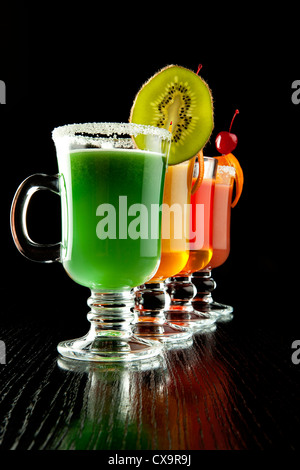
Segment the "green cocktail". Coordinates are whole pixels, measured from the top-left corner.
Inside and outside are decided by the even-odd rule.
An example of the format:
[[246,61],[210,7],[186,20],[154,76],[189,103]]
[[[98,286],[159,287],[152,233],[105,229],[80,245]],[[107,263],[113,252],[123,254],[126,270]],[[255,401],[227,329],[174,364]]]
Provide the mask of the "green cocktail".
[[62,239],[61,260],[66,271],[74,281],[91,289],[92,296],[87,300],[91,310],[87,317],[92,326],[85,337],[60,343],[57,350],[64,356],[91,360],[132,360],[157,354],[159,348],[157,344],[144,342],[132,334],[131,327],[136,322],[136,315],[133,311],[134,301],[133,288],[148,281],[157,270],[160,259],[160,235],[161,215],[160,206],[163,200],[164,181],[170,140],[170,132],[156,128],[131,124],[109,123],[64,126],[54,130],[53,137],[56,147],[60,178],[60,187],[62,206]]
[[153,218],[153,207],[158,207],[162,202],[166,157],[158,153],[143,151],[132,151],[124,149],[86,149],[71,151],[59,160],[60,169],[65,185],[65,196],[62,200],[63,212],[68,219],[67,223],[63,223],[64,230],[63,237],[64,252],[62,257],[64,268],[74,281],[91,289],[122,290],[135,287],[149,280],[156,271],[160,257],[160,235],[160,211],[157,219]]
[[[44,262],[60,261],[71,278],[76,282],[91,289],[91,295],[88,300],[90,311],[87,316],[91,327],[84,337],[59,342],[57,349],[63,357],[88,361],[132,361],[151,357],[160,353],[162,348],[159,342],[137,338],[131,331],[138,317],[134,310],[134,288],[152,278],[159,264],[160,252],[161,205],[163,197],[164,181],[172,134],[164,129],[130,123],[87,123],[68,125],[56,128],[52,134],[56,149],[59,174],[52,176],[41,174],[30,175],[19,187],[13,201],[11,213],[11,225],[13,237],[17,247],[24,256],[35,261]],[[49,245],[35,243],[29,238],[26,219],[28,205],[33,194],[40,189],[47,189],[60,195],[62,211],[62,239],[60,243]]]

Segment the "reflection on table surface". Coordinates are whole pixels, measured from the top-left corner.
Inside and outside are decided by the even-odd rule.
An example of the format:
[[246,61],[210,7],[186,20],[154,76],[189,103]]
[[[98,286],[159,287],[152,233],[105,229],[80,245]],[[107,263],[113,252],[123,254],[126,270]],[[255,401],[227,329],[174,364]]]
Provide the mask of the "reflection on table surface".
[[0,449],[32,450],[94,449],[105,450],[179,450],[248,449],[260,450],[276,448],[287,449],[297,448],[299,441],[299,418],[300,368],[291,364],[289,336],[284,336],[282,329],[276,334],[265,326],[260,328],[239,322],[235,318],[230,322],[218,324],[216,330],[193,334],[193,341],[164,349],[163,354],[150,360],[117,364],[89,363],[59,358],[56,351],[57,338],[65,336],[65,331],[56,332],[57,324],[50,331],[47,324],[22,322],[17,327],[10,323],[1,329],[1,338],[6,344],[7,364],[0,367]]
[[121,365],[82,364],[74,361],[58,360],[58,368],[68,373],[74,384],[69,393],[82,389],[82,380],[85,385],[82,394],[82,408],[72,415],[71,419],[61,427],[52,444],[54,448],[65,449],[193,449],[239,447],[235,432],[227,432],[234,427],[228,406],[231,385],[226,367],[219,359],[214,357],[214,331],[196,335],[195,340],[196,344],[175,348],[148,362],[129,363]]

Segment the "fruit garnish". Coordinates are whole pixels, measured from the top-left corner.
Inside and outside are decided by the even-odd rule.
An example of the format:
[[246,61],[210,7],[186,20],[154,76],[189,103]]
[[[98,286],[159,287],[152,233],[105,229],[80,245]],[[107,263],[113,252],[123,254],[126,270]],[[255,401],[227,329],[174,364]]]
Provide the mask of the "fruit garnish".
[[230,126],[229,131],[223,131],[218,134],[215,141],[216,147],[218,151],[222,154],[228,154],[232,152],[236,147],[238,142],[238,139],[236,135],[232,133],[231,132],[232,125],[235,118],[238,113],[239,115],[239,110],[236,110],[231,122]]
[[204,160],[203,151],[201,148],[201,150],[197,155],[198,162],[199,166],[199,172],[197,178],[192,187],[192,189],[191,194],[193,195],[199,188],[203,180],[204,176]]
[[239,114],[239,110],[236,110],[230,125],[229,132],[224,131],[219,133],[216,139],[216,147],[219,152],[224,154],[221,156],[216,157],[218,161],[218,165],[226,166],[230,166],[234,167],[235,171],[235,197],[231,205],[232,208],[235,207],[240,198],[243,189],[244,179],[243,171],[240,164],[238,160],[231,152],[236,148],[238,140],[236,135],[230,132],[232,127],[233,122],[237,114]]
[[180,66],[170,65],[159,71],[144,84],[136,96],[130,114],[130,122],[169,129],[172,121],[172,138],[168,165],[173,165],[193,158],[204,146],[210,137],[213,127],[213,108],[211,92],[207,84],[199,75],[188,69]]

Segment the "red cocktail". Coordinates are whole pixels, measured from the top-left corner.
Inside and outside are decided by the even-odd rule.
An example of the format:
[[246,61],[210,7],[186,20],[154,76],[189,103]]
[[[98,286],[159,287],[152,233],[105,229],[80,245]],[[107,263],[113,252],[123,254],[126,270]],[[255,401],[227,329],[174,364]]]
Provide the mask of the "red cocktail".
[[212,300],[211,292],[215,289],[216,285],[215,281],[211,278],[211,270],[220,266],[225,262],[229,255],[230,249],[230,232],[231,210],[232,199],[234,178],[236,173],[234,168],[230,166],[222,166],[218,166],[215,188],[213,214],[212,246],[213,250],[213,254],[211,259],[205,268],[193,273],[192,280],[197,289],[197,294],[194,298],[194,308],[207,313],[220,315],[229,314],[233,311],[233,307],[215,302]]

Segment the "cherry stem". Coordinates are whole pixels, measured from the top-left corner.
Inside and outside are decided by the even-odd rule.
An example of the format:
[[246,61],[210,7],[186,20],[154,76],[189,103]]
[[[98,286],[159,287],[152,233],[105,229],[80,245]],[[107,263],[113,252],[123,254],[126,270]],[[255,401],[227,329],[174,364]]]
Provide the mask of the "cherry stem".
[[233,117],[230,125],[229,132],[231,132],[232,125],[235,118],[238,113],[239,115],[239,111],[237,108]]
[[199,75],[199,73],[202,68],[202,64],[199,64],[198,67],[196,74]]

